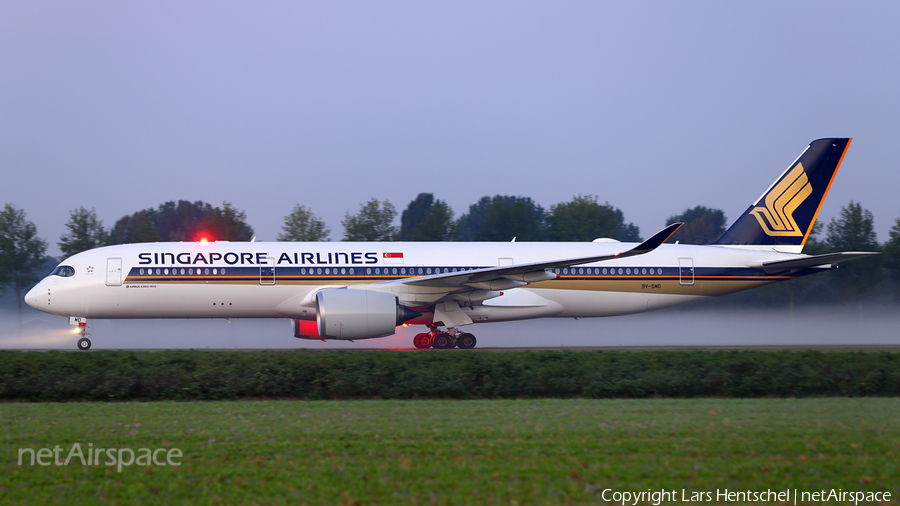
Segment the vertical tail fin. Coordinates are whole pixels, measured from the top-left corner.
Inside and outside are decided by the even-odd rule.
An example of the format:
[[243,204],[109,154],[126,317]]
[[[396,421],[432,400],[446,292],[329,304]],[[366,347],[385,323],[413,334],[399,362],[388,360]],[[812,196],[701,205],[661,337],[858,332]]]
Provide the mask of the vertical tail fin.
[[761,246],[780,251],[799,253],[808,238],[828,191],[852,139],[848,138],[830,138],[813,141],[804,151],[757,201],[749,207],[715,244],[729,246]]

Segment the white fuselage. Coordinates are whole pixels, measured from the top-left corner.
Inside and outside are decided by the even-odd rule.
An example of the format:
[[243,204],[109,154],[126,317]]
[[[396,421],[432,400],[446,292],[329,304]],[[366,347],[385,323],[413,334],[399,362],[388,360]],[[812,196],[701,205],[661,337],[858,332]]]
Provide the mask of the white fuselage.
[[[144,243],[104,247],[74,255],[61,263],[75,270],[70,276],[51,275],[41,281],[25,296],[28,304],[42,311],[63,316],[102,319],[137,318],[270,318],[315,319],[314,293],[324,288],[346,286],[395,293],[403,304],[423,314],[412,323],[431,323],[434,290],[390,282],[428,274],[590,256],[623,251],[635,245],[615,242],[581,243],[252,243],[212,242],[208,243]],[[485,300],[464,300],[471,287],[459,292],[460,307],[473,322],[504,321],[546,317],[598,317],[642,312],[729,293],[795,277],[804,273],[772,275],[751,266],[766,261],[793,258],[800,255],[737,248],[664,244],[650,253],[556,270],[559,278],[506,289],[502,283],[481,288],[504,293]]]

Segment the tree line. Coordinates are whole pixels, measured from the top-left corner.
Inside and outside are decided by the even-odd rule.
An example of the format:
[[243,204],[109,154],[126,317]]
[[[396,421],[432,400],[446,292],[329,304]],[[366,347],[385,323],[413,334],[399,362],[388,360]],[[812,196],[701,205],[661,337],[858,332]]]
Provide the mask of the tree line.
[[634,224],[625,222],[623,212],[607,203],[600,204],[596,197],[577,195],[572,201],[555,205],[546,210],[528,197],[495,195],[483,197],[456,220],[447,202],[434,198],[432,193],[420,193],[401,214],[399,228],[393,225],[397,212],[390,202],[373,199],[362,205],[355,216],[347,213],[343,221],[345,241],[498,241],[588,241],[601,237],[607,237],[623,241],[640,241],[639,230]]
[[[576,195],[569,201],[552,205],[546,210],[529,197],[497,195],[483,197],[457,218],[448,204],[431,193],[420,193],[402,212],[397,226],[397,209],[387,200],[372,199],[361,204],[356,214],[346,213],[342,223],[344,241],[564,241],[583,242],[606,238],[629,242],[642,241],[639,228],[626,220],[621,210],[590,195]],[[881,257],[849,263],[826,276],[814,276],[764,289],[755,299],[792,303],[796,298],[816,300],[857,299],[890,291],[900,300],[900,218],[896,219],[887,241],[879,245],[874,230],[874,216],[858,203],[852,201],[825,227],[821,222],[815,226],[803,253],[817,254],[835,251],[881,251]],[[201,201],[193,202],[181,200],[168,202],[124,216],[109,228],[104,227],[95,210],[79,207],[71,211],[65,232],[57,242],[64,258],[100,246],[138,242],[215,240],[248,241],[253,238],[253,228],[246,223],[246,214],[226,201],[218,207]],[[22,296],[57,261],[46,255],[47,242],[38,236],[35,225],[27,220],[25,212],[7,203],[0,213],[0,286],[11,289],[21,305]],[[666,225],[680,221],[686,224],[668,241],[686,244],[710,244],[724,233],[727,220],[722,210],[698,206],[667,218]],[[331,229],[308,207],[297,203],[285,218],[278,241],[316,242],[330,240]]]

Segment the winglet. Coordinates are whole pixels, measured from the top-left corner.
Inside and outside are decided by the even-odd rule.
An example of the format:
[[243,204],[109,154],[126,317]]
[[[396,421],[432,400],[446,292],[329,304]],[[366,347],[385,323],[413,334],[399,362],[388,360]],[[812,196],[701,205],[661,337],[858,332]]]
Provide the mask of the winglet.
[[632,256],[647,253],[657,248],[667,240],[685,223],[681,222],[677,222],[668,226],[634,248],[617,256]]

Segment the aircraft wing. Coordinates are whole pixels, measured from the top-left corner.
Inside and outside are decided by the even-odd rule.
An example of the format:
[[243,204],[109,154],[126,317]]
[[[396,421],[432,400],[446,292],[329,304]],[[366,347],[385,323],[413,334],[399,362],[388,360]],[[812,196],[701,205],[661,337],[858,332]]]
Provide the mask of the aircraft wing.
[[413,286],[454,289],[478,283],[486,283],[498,280],[511,280],[526,283],[555,279],[557,275],[547,270],[645,254],[655,249],[665,242],[683,223],[675,223],[662,230],[632,249],[612,254],[513,265],[483,268],[459,272],[445,273],[403,279],[384,283],[397,283]]
[[838,252],[804,257],[787,260],[765,262],[751,267],[761,268],[767,271],[779,271],[812,267],[825,267],[832,268],[836,263],[879,254],[878,252]]

